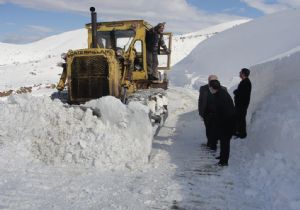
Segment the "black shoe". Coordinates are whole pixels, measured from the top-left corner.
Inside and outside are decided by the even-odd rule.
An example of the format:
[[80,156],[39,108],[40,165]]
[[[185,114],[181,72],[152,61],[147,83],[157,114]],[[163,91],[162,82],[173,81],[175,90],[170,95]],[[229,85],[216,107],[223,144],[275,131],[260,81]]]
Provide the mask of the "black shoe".
[[247,134],[245,133],[235,133],[233,136],[234,139],[241,138],[239,139],[243,139],[247,137]]
[[247,137],[247,134],[240,134],[239,137],[241,139],[243,139]]
[[228,166],[228,163],[226,163],[218,162],[217,165],[222,167],[227,166]]
[[216,157],[214,158],[216,159],[220,159],[220,156]]

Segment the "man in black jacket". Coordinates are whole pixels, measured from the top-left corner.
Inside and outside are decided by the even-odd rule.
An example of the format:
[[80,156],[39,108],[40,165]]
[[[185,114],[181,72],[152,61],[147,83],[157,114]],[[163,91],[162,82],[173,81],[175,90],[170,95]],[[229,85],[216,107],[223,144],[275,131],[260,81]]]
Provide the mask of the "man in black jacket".
[[[216,124],[216,107],[213,90],[210,88],[209,84],[200,87],[198,103],[198,108],[199,114],[202,118],[203,119],[206,130],[207,141],[206,146],[210,149],[214,151],[216,151],[217,147],[217,140],[218,140]],[[216,80],[218,79],[216,75],[210,75],[208,78],[208,83],[212,80]]]
[[170,49],[168,49],[163,39],[163,33],[165,25],[165,23],[160,23],[146,32],[146,48],[147,52],[146,54],[147,58],[148,78],[150,80],[158,80],[158,69],[157,71],[158,65],[158,55],[160,52],[160,47],[162,47],[167,54],[170,54]]
[[[216,107],[214,95],[215,93],[213,89],[208,84],[200,87],[199,93],[198,106],[199,115],[201,116],[204,122],[207,141],[206,146],[210,149],[214,151],[218,150],[217,149],[218,138],[217,134],[216,121]],[[208,83],[212,80],[216,80],[219,78],[215,75],[210,75],[208,78]],[[226,87],[220,86],[223,90],[227,91]]]
[[250,98],[252,86],[250,79],[249,81],[250,70],[246,68],[242,68],[240,72],[240,77],[242,80],[239,84],[237,89],[233,92],[234,94],[235,109],[236,119],[236,130],[235,135],[239,138],[246,138],[247,134],[246,129],[246,120],[247,110],[250,102]]
[[231,97],[226,90],[224,90],[221,86],[219,81],[217,80],[211,80],[209,83],[210,87],[212,88],[215,93],[214,94],[216,107],[216,121],[217,135],[220,140],[221,147],[220,148],[220,157],[216,159],[220,159],[218,163],[219,166],[227,166],[228,164],[230,149],[230,141],[235,129],[235,128],[234,105]]

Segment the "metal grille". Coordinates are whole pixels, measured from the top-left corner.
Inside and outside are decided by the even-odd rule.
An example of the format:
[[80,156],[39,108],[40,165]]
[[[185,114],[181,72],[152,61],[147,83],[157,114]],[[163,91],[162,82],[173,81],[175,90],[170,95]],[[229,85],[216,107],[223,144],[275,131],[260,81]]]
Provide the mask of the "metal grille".
[[88,56],[74,57],[72,64],[71,82],[72,80],[71,89],[71,93],[73,100],[80,102],[84,102],[88,100],[98,98],[109,94],[108,73],[108,64],[106,59],[102,56],[97,55],[95,56]]

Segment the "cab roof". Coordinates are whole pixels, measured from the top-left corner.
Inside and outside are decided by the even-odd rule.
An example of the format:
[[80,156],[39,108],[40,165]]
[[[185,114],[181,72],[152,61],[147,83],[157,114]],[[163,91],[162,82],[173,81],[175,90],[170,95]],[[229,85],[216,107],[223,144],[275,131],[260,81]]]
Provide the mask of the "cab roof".
[[[148,30],[151,29],[153,26],[147,22],[143,20],[123,20],[125,21],[120,21],[102,22],[97,22],[97,27],[105,26],[107,28],[123,28],[127,26],[129,27],[140,28],[145,27],[147,31]],[[85,28],[90,29],[91,29],[91,23],[89,23],[85,25]]]

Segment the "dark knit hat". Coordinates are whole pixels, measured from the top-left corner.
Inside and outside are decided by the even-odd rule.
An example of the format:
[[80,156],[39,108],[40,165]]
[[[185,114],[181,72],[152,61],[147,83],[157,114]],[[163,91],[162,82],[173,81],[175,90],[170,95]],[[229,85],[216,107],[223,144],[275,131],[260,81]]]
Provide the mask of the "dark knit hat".
[[161,22],[163,23],[158,23],[155,27],[154,26],[155,30],[159,30],[160,28],[164,28],[165,24],[165,22]]
[[163,27],[164,27],[166,23],[164,22],[160,23],[158,23],[157,26],[158,28]]
[[217,80],[210,80],[209,82],[209,86],[215,90],[219,90],[221,87],[221,85],[219,81]]

